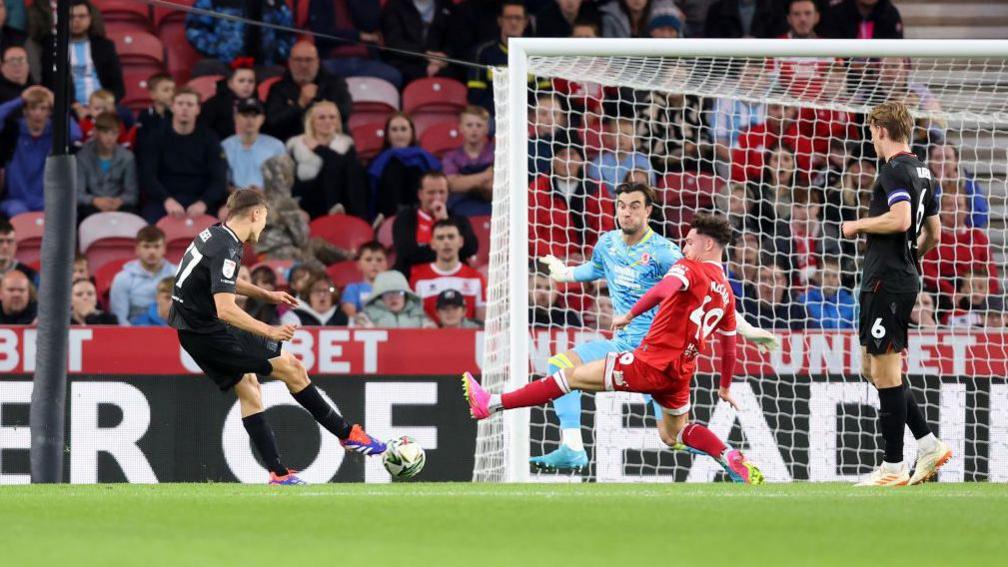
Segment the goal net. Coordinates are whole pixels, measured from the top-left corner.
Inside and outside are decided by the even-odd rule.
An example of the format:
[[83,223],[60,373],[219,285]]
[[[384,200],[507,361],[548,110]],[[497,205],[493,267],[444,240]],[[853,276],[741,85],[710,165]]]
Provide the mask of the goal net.
[[[940,472],[940,481],[1008,481],[1008,363],[1002,326],[1008,109],[1008,42],[919,42],[644,40],[511,40],[509,68],[495,70],[497,156],[483,381],[490,391],[510,389],[547,372],[549,356],[607,336],[613,310],[605,281],[552,284],[534,259],[551,253],[572,266],[588,261],[600,233],[615,228],[613,189],[625,181],[647,182],[659,195],[650,224],[655,232],[678,244],[697,211],[715,211],[729,217],[737,233],[724,262],[742,314],[754,325],[776,330],[782,349],[766,354],[741,341],[733,394],[743,408],[737,412],[716,398],[715,363],[709,354],[700,358],[692,398],[692,416],[759,464],[769,480],[850,481],[878,464],[882,456],[876,422],[879,397],[860,376],[861,357],[857,331],[858,278],[864,242],[840,238],[840,222],[864,216],[878,164],[863,117],[874,104],[895,100],[909,105],[916,121],[911,146],[941,185],[942,243],[923,260],[925,278],[903,367],[934,431],[953,448],[956,457]],[[644,482],[725,480],[715,461],[666,448],[658,438],[653,410],[638,393],[583,394],[580,429],[591,464],[581,473],[541,473],[529,467],[528,459],[559,447],[562,433],[553,406],[506,413],[479,424],[474,475],[478,481]],[[911,464],[917,447],[908,431],[904,449]]]

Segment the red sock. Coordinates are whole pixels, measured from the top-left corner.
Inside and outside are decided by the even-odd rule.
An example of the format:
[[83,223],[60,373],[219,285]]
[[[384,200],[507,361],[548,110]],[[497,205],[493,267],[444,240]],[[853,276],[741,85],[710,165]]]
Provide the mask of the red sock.
[[716,459],[720,459],[727,446],[717,436],[705,426],[695,423],[690,423],[685,426],[680,435],[681,442],[690,447],[704,452]]
[[541,405],[560,397],[570,391],[562,370],[554,374],[532,382],[516,390],[501,395],[501,406],[505,409]]

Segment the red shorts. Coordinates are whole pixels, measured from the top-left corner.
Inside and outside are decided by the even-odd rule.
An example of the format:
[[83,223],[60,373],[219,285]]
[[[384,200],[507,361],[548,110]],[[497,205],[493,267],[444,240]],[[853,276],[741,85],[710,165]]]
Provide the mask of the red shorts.
[[675,367],[663,372],[636,358],[633,352],[607,353],[604,375],[604,383],[606,391],[622,391],[649,394],[670,415],[684,415],[690,410],[690,392],[692,369],[688,373],[678,372]]

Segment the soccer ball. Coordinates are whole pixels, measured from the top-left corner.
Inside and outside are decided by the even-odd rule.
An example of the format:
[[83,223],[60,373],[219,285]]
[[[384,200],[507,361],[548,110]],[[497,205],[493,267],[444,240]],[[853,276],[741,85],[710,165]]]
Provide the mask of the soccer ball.
[[391,476],[400,479],[412,478],[422,470],[425,464],[426,458],[424,450],[415,440],[407,436],[402,437],[388,441],[386,450],[383,455],[383,465]]

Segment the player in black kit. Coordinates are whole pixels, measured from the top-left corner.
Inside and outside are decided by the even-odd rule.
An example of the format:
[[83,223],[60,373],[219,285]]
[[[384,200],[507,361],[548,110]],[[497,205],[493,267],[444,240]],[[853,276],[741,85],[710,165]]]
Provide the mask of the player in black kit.
[[[885,452],[883,464],[858,485],[863,486],[898,486],[921,483],[932,477],[953,456],[949,447],[934,436],[902,375],[902,354],[908,345],[909,318],[919,292],[921,279],[919,260],[939,242],[940,234],[936,186],[927,166],[912,154],[908,144],[914,123],[908,110],[902,103],[888,102],[875,107],[867,118],[876,153],[885,163],[879,171],[872,192],[868,217],[844,223],[842,230],[844,237],[855,238],[861,233],[868,235],[861,281],[859,331],[862,348],[862,372],[877,388],[880,402],[879,421]],[[903,444],[904,424],[908,425],[917,441],[918,455],[913,475],[909,474],[903,462]]]
[[187,248],[176,275],[168,323],[177,330],[180,344],[206,374],[224,391],[233,388],[240,402],[243,423],[255,446],[270,472],[270,484],[306,484],[281,463],[273,432],[265,418],[258,375],[274,377],[284,382],[294,398],[323,426],[338,437],[345,449],[368,455],[384,453],[385,444],[367,435],[359,425],[350,425],[323,397],[309,379],[306,369],[297,358],[281,350],[281,342],[292,338],[295,328],[291,325],[271,326],[255,319],[236,305],[236,294],[272,303],[298,304],[297,300],[287,292],[266,290],[236,279],[245,243],[255,243],[266,225],[267,203],[263,192],[253,189],[245,189],[232,194],[227,203],[230,213],[227,221],[209,228],[200,233]]

